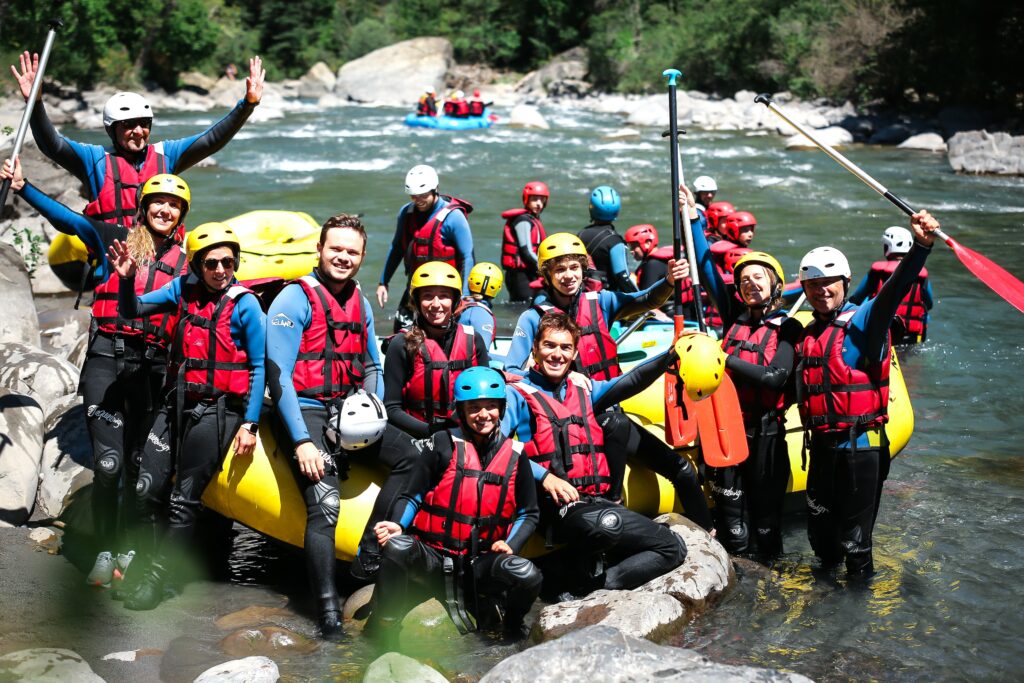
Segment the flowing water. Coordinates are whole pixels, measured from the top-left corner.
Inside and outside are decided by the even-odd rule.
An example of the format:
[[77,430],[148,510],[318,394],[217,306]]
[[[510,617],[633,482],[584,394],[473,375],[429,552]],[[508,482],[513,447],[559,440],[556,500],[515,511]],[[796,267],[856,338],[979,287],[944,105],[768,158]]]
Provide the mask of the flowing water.
[[[763,665],[799,672],[820,680],[1017,679],[1024,654],[1024,592],[1017,580],[1024,567],[1024,448],[1017,440],[1024,431],[1022,384],[1024,318],[972,276],[947,248],[938,245],[927,263],[937,300],[926,345],[900,354],[917,419],[915,436],[893,467],[885,489],[875,536],[878,576],[866,587],[847,586],[842,578],[818,573],[798,517],[785,536],[787,553],[768,577],[747,576],[718,609],[691,625],[673,644],[697,649],[717,661]],[[273,122],[250,124],[217,156],[218,166],[188,172],[194,200],[190,225],[261,208],[304,210],[319,220],[339,211],[362,213],[371,237],[361,279],[371,298],[402,203],[404,174],[413,164],[430,163],[440,171],[442,191],[474,202],[471,218],[478,259],[498,261],[502,210],[517,207],[523,182],[540,178],[551,186],[551,202],[543,217],[548,231],[577,231],[586,224],[589,187],[612,183],[624,198],[619,230],[636,223],[653,222],[667,244],[671,229],[668,147],[659,130],[643,129],[639,137],[609,140],[605,136],[623,125],[618,117],[555,107],[542,108],[552,129],[541,131],[506,128],[456,133],[405,128],[400,110],[350,107],[333,111],[299,110]],[[902,214],[818,151],[786,151],[778,135],[691,131],[682,139],[687,177],[710,173],[721,187],[718,197],[756,214],[759,225],[755,246],[775,254],[792,276],[802,254],[814,246],[832,244],[848,254],[856,281],[881,254],[880,235],[887,225],[907,225]],[[955,238],[1023,277],[1024,179],[959,176],[951,172],[944,155],[858,145],[847,155],[914,206],[929,208]],[[356,673],[326,655],[289,662],[282,670],[294,679]],[[162,116],[157,123],[156,138],[183,136],[214,120],[206,114]],[[232,582],[260,584],[258,542],[249,553],[241,552]],[[518,311],[502,304],[496,311],[504,330],[510,330]],[[491,649],[483,658],[495,661],[506,653]],[[386,325],[386,314],[377,311],[379,329]],[[400,292],[401,274],[390,291]],[[98,142],[103,134],[82,134]]]

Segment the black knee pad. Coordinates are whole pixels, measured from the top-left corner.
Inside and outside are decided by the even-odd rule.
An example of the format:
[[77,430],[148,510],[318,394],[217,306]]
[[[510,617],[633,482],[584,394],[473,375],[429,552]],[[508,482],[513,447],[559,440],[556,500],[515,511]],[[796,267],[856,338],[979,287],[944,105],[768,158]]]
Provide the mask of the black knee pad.
[[403,567],[407,565],[416,545],[414,537],[407,534],[403,534],[390,537],[387,543],[381,550],[382,557],[382,561],[392,563]]
[[337,487],[326,483],[322,480],[314,484],[312,491],[313,500],[308,510],[309,517],[318,516],[332,528],[336,526],[340,509],[340,495]]
[[496,577],[503,575],[521,583],[539,585],[541,581],[541,574],[539,569],[528,559],[515,555],[503,555],[494,563],[492,574]]
[[116,482],[120,474],[122,466],[122,457],[120,453],[112,448],[104,448],[95,455],[94,470],[94,476],[98,479],[102,480],[106,484]]
[[584,513],[583,517],[589,526],[588,533],[595,545],[594,550],[602,551],[614,546],[621,536],[624,524],[622,518],[617,509],[613,508],[598,508]]

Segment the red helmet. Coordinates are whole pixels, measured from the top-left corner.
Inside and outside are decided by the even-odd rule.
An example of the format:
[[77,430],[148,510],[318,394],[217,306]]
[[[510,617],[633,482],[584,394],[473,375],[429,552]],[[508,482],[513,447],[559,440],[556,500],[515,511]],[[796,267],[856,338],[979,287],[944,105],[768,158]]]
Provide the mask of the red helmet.
[[735,212],[734,206],[728,202],[721,201],[711,203],[706,209],[705,214],[708,220],[709,227],[713,230],[717,230],[721,217]]
[[724,260],[725,269],[727,273],[733,273],[736,263],[746,254],[752,253],[752,249],[745,247],[738,247],[728,251],[725,255]]
[[639,245],[645,257],[659,245],[659,238],[656,228],[650,224],[639,224],[631,227],[624,232],[624,239],[627,245],[635,243]]
[[734,242],[739,241],[739,234],[742,228],[757,225],[755,217],[749,212],[742,211],[729,214],[725,219],[724,226],[720,231],[726,238]]
[[531,181],[524,186],[522,194],[522,200],[525,207],[528,200],[529,196],[541,196],[547,198],[551,197],[548,187],[544,182],[538,181]]

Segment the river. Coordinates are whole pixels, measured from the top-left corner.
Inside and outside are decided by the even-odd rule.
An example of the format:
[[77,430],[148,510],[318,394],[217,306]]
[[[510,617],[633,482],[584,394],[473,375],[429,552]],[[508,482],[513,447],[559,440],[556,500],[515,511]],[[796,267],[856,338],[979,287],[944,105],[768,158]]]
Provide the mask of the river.
[[[671,644],[697,649],[716,661],[762,665],[799,672],[819,680],[1016,680],[1024,653],[1024,592],[1017,580],[1024,569],[1024,447],[1016,440],[1024,431],[1024,399],[1018,374],[1024,363],[1024,318],[970,274],[948,248],[937,246],[927,264],[937,300],[926,345],[900,355],[916,414],[915,436],[893,467],[885,488],[875,536],[877,576],[866,588],[848,587],[843,579],[817,572],[799,517],[786,533],[786,553],[769,579],[745,579],[716,611],[689,626]],[[668,147],[659,130],[643,129],[639,137],[609,140],[605,136],[623,125],[617,117],[552,105],[541,108],[551,130],[494,129],[455,133],[405,128],[397,109],[356,107],[290,112],[284,119],[248,125],[217,157],[218,165],[188,172],[194,200],[189,225],[262,208],[304,210],[319,220],[339,211],[362,213],[370,235],[362,280],[368,293],[375,285],[404,195],[403,176],[412,164],[428,163],[438,168],[442,192],[470,200],[477,259],[498,260],[502,210],[518,207],[523,182],[541,178],[553,192],[543,218],[548,231],[577,231],[586,224],[589,187],[613,184],[624,198],[619,228],[653,222],[667,244],[671,228]],[[775,254],[792,276],[803,253],[816,245],[834,245],[849,255],[856,283],[881,253],[880,236],[887,225],[907,225],[902,214],[817,150],[786,151],[779,135],[690,131],[682,139],[686,177],[709,173],[719,181],[719,197],[755,214],[759,224],[754,246]],[[932,210],[950,235],[1023,277],[1024,178],[955,176],[943,155],[857,145],[846,154],[910,204]],[[215,120],[208,114],[160,114],[154,139],[186,135]],[[291,678],[317,677],[321,664],[288,667]],[[510,331],[517,312],[506,305],[496,310],[503,329]],[[80,133],[82,139],[102,141],[102,132]],[[387,316],[378,311],[378,329],[383,329]]]

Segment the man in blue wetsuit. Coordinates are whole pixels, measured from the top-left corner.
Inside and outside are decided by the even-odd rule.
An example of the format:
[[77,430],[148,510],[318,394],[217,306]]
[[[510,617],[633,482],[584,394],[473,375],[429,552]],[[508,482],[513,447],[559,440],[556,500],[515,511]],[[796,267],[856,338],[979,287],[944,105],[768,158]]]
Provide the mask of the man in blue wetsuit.
[[[382,371],[374,330],[372,310],[355,279],[365,253],[366,234],[359,218],[341,213],[324,223],[317,246],[319,262],[313,272],[286,286],[275,299],[268,312],[267,361],[269,388],[291,445],[294,472],[307,506],[305,545],[307,565],[320,610],[319,625],[323,636],[333,637],[341,631],[340,603],[335,586],[335,533],[339,511],[339,485],[346,477],[350,457],[376,458],[392,469],[377,498],[352,569],[356,578],[369,579],[375,574],[381,560],[372,525],[386,516],[397,497],[417,482],[416,451],[409,436],[388,424],[380,398],[383,394]],[[341,422],[341,430],[371,423],[370,432],[353,447],[343,433],[331,443],[330,425],[344,404],[347,415],[351,398],[379,411],[367,420],[356,420],[349,416]]]
[[[112,142],[111,148],[77,142],[60,135],[51,122],[40,99],[33,110],[30,125],[39,150],[82,182],[86,187],[91,201],[84,213],[100,220],[130,226],[135,218],[138,193],[146,179],[154,175],[164,173],[180,174],[223,148],[242,127],[261,100],[265,75],[260,57],[250,59],[250,75],[246,79],[246,94],[228,115],[205,131],[188,137],[149,144],[154,115],[149,103],[139,94],[127,92],[118,92],[108,100],[103,111],[104,126]],[[11,70],[25,99],[29,97],[38,66],[38,56],[25,52],[20,57],[20,70],[12,65]]]
[[495,263],[481,262],[474,265],[471,271],[468,286],[470,295],[462,300],[458,323],[472,327],[480,333],[489,349],[493,347],[496,333],[496,317],[493,311],[493,300],[501,290],[504,280],[502,271]]
[[630,277],[629,260],[629,251],[622,236],[617,233],[613,222],[618,217],[621,207],[621,199],[619,194],[613,187],[604,185],[595,188],[590,195],[589,212],[592,223],[580,231],[579,235],[593,263],[592,277],[600,282],[604,288],[619,292],[635,292],[639,289]]
[[939,224],[926,210],[912,216],[914,244],[875,298],[858,307],[848,302],[851,273],[845,255],[831,247],[819,247],[808,252],[801,261],[799,279],[815,315],[797,345],[796,394],[804,427],[809,433],[809,463],[807,484],[808,534],[813,551],[826,569],[845,561],[849,579],[866,579],[873,575],[872,536],[883,484],[888,474],[890,457],[884,427],[887,421],[888,387],[891,348],[889,329],[898,306],[917,278],[929,253]]
[[[438,193],[439,179],[435,169],[427,165],[416,165],[406,174],[405,191],[411,201],[403,206],[398,215],[395,233],[387,255],[376,293],[379,305],[382,309],[388,301],[388,285],[400,263],[404,263],[407,278],[411,276],[418,266],[430,261],[444,261],[459,270],[465,284],[463,294],[468,294],[469,274],[474,264],[473,239],[467,219],[473,208],[470,202]],[[394,323],[394,332],[408,327],[413,319],[409,303],[408,285],[403,292]]]

